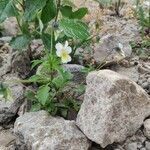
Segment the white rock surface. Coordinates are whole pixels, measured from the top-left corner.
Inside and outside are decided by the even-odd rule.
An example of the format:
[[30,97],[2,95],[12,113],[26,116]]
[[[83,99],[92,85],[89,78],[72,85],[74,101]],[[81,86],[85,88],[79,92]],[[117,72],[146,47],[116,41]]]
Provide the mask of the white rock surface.
[[85,135],[91,140],[99,144],[104,147],[115,142],[120,142],[125,141],[126,137],[134,135],[136,131],[140,128],[145,118],[150,115],[150,100],[148,96],[144,90],[134,82],[128,78],[117,73],[109,70],[102,70],[100,71],[95,71],[90,73],[87,77],[87,86],[83,104],[82,105],[77,117],[76,123]]
[[32,149],[33,150],[88,150],[90,143],[85,136],[76,126],[74,121],[67,121],[62,118],[54,118],[44,111],[41,111],[37,112],[33,112],[27,113],[16,120],[14,128],[14,132],[18,135],[21,143],[21,138],[26,146],[27,146],[28,150]]

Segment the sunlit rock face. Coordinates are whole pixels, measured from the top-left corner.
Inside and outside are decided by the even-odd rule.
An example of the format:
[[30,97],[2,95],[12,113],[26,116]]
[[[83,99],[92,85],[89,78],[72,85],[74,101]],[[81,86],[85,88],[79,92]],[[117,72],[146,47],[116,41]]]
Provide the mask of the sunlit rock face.
[[33,112],[27,113],[24,115],[18,118],[15,123],[14,130],[15,134],[18,135],[19,142],[25,145],[28,150],[32,149],[33,150],[88,150],[90,143],[88,139],[85,136],[76,126],[74,121],[69,121],[62,119],[64,118],[56,117],[56,118],[49,115],[47,112],[43,111],[38,111],[40,112]]
[[95,71],[90,73],[87,77],[87,86],[83,103],[77,117],[76,123],[83,133],[91,140],[99,144],[104,147],[115,142],[121,142],[125,140],[129,136],[134,135],[136,131],[140,128],[145,118],[150,115],[150,100],[148,96],[144,90],[134,82],[128,78],[110,70],[102,70],[100,71]]

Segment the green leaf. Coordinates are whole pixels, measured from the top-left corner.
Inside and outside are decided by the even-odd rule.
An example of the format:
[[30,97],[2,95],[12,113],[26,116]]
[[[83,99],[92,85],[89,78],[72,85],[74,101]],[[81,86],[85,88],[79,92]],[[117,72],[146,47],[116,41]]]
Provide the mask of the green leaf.
[[81,19],[88,13],[88,9],[86,8],[81,8],[79,9],[73,13],[70,17],[72,19]]
[[88,13],[88,9],[86,8],[81,8],[74,12],[73,11],[71,6],[62,6],[60,10],[61,10],[62,15],[71,19],[81,19]]
[[25,35],[20,35],[16,37],[13,38],[10,42],[11,47],[14,49],[23,50],[21,49],[26,49],[30,42],[31,38],[27,35],[23,34]]
[[34,104],[33,104],[31,108],[31,111],[34,112],[41,110],[41,105],[38,103]]
[[43,85],[45,86],[41,86],[37,92],[37,98],[40,103],[44,106],[46,103],[49,97],[49,95],[50,87],[47,85]]
[[44,24],[49,22],[50,21],[56,16],[57,12],[56,4],[55,0],[48,0],[45,6],[42,11],[41,18],[41,19],[43,23]]
[[0,24],[2,22],[7,18],[12,16],[16,16],[18,14],[16,10],[16,8],[13,2],[13,0],[0,0]]
[[44,26],[42,20],[38,17],[39,25],[40,29],[40,33],[41,35],[44,28]]
[[56,88],[60,89],[58,88],[63,88],[68,82],[68,81],[72,79],[72,74],[69,72],[62,69],[61,71],[61,69],[59,70],[58,71],[58,76],[53,79],[52,82],[56,87]]
[[35,67],[43,62],[43,60],[33,60],[32,63],[31,69],[35,68]]
[[51,49],[51,35],[46,33],[43,33],[41,36],[41,38],[46,49],[49,50]]
[[35,95],[35,93],[33,91],[29,90],[25,92],[25,96],[28,100],[33,101],[35,101],[36,100]]
[[43,8],[46,4],[47,0],[26,0],[25,3],[25,9],[26,7],[25,11],[25,15],[24,13],[25,20],[30,21],[34,19],[38,11]]
[[62,19],[60,22],[60,27],[64,32],[67,36],[75,39],[85,40],[85,39],[89,38],[90,35],[88,31],[89,30],[87,25],[82,22],[78,20]]
[[69,17],[71,16],[72,12],[72,7],[70,6],[62,6],[60,9],[61,12],[63,16],[70,18]]

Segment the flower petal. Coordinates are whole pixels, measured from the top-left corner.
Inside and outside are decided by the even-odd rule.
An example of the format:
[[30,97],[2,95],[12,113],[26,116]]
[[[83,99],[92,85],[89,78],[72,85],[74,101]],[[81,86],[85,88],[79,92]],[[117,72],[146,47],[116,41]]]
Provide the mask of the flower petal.
[[60,57],[61,57],[62,50],[61,52],[61,50],[57,50],[56,53],[57,56]]
[[56,49],[60,51],[63,49],[63,45],[61,43],[57,43],[55,46]]
[[72,48],[69,46],[65,48],[66,51],[69,55],[72,51]]
[[65,50],[68,46],[69,45],[68,41],[66,41],[64,46]]
[[61,57],[62,63],[67,63],[71,61],[71,59],[70,55],[67,55],[67,57]]

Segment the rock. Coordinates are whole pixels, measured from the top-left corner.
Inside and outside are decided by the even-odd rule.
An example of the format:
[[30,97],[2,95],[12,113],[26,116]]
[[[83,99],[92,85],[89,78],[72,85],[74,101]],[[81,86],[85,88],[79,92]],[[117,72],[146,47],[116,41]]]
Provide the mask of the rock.
[[0,145],[6,147],[7,147],[12,143],[14,143],[15,139],[15,137],[10,130],[4,130],[0,131]]
[[132,136],[139,129],[143,122],[146,117],[150,115],[150,100],[148,96],[144,90],[134,82],[128,78],[117,73],[109,70],[103,70],[99,71],[95,71],[90,73],[87,77],[87,86],[83,103],[77,117],[76,123],[83,133],[91,140],[99,144],[104,147],[115,142],[121,142],[125,140],[128,136]]
[[20,99],[23,95],[24,93],[24,89],[25,90],[23,85],[20,81],[20,78],[15,74],[8,74],[4,76],[3,77],[3,83],[7,85],[11,93],[11,97],[13,98],[11,98],[14,102],[16,99]]
[[0,150],[8,150],[5,146],[1,146],[0,144]]
[[28,150],[32,149],[33,150],[52,150],[56,149],[67,150],[80,150],[78,149],[84,150],[88,150],[90,143],[84,135],[76,126],[74,121],[70,121],[64,120],[65,119],[59,117],[55,118],[49,115],[47,112],[43,111],[38,111],[40,112],[33,112],[27,113],[17,119],[14,126],[14,131],[17,136],[18,134],[18,138],[20,142],[24,142],[24,143],[27,147]]
[[147,149],[143,147],[144,148],[139,149],[142,150],[147,150]]
[[73,81],[77,83],[82,83],[80,82],[84,83],[85,81],[86,76],[85,73],[82,72],[82,71],[84,68],[84,66],[75,64],[64,64],[63,66],[65,70],[66,70],[72,73],[73,75]]
[[33,59],[38,59],[42,57],[44,53],[43,54],[44,50],[44,46],[43,43],[41,39],[37,39],[32,41],[30,46],[31,48]]
[[139,79],[139,75],[140,77],[137,66],[131,67],[130,68],[120,67],[122,66],[118,67],[115,71],[120,74],[123,75],[124,75],[129,78],[135,82],[137,82]]
[[124,143],[122,147],[129,147],[127,146],[131,144],[132,145],[131,143],[137,143],[137,148],[139,148],[139,149],[143,147],[144,143],[146,140],[146,138],[141,130],[138,130],[135,135],[131,136],[133,137],[128,137]]
[[8,102],[4,102],[6,101],[2,98],[0,98],[0,125],[5,127],[6,126],[12,122],[10,121],[13,121],[16,116],[17,113],[19,108],[22,104],[24,101],[24,94],[25,90],[22,84],[17,82],[17,80],[21,80],[14,74],[8,74],[2,77],[4,78],[2,79],[3,83],[7,85],[9,89],[10,93],[10,98]]
[[1,37],[0,40],[0,46],[4,45],[5,44],[10,42],[12,38],[13,37],[7,36],[5,37]]
[[139,78],[138,83],[143,89],[144,87],[144,91],[145,89],[147,93],[150,94],[150,83],[149,85],[150,72],[146,72],[148,73],[140,74]]
[[7,19],[6,19],[3,24],[3,28],[4,28],[2,35],[3,33],[3,36],[16,36],[19,30],[18,24],[16,18],[15,17],[11,17]]
[[147,138],[150,139],[150,119],[148,119],[144,121],[144,133]]
[[[130,57],[131,53],[132,53],[132,49],[129,43],[128,42],[124,42],[121,37],[108,34],[108,35],[102,37],[101,39],[101,43],[97,44],[96,45],[94,49],[94,59],[95,59],[97,63],[104,63],[105,61],[112,62],[117,62],[121,60],[126,57]],[[122,51],[123,54],[121,54],[117,49],[120,42],[123,46]]]
[[6,46],[5,46],[1,48],[0,49],[0,78],[7,73],[11,71],[11,64],[12,56],[10,47]]
[[138,150],[137,147],[137,143],[136,142],[128,144],[128,147],[127,145],[126,150]]
[[22,78],[26,78],[30,73],[31,69],[31,64],[28,52],[26,51],[22,52],[21,53],[19,52],[15,53],[13,57],[11,66],[12,68],[12,72],[18,74],[18,76]]
[[103,23],[100,29],[102,29],[99,32],[99,36],[102,37],[107,34],[112,34],[117,36],[121,38],[124,42],[139,41],[141,38],[139,30],[139,24],[137,20],[135,19],[128,19],[128,20],[122,17],[118,17],[107,15],[103,15],[101,18],[101,22],[103,22]]
[[150,142],[148,140],[147,142],[146,140],[145,145],[146,150],[150,150]]

